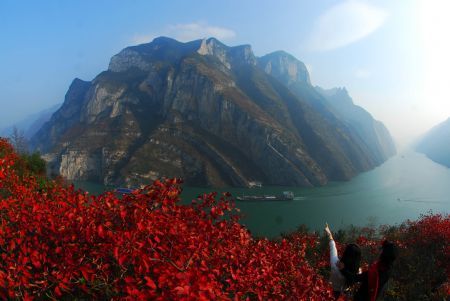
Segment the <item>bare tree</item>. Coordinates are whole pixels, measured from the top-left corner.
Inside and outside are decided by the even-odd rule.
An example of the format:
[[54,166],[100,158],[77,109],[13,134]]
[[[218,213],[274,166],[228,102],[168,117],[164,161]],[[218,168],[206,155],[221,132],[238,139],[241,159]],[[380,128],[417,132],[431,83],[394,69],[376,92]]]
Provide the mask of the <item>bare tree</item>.
[[25,136],[24,131],[19,129],[15,126],[13,128],[12,134],[11,134],[9,139],[11,143],[15,149],[17,153],[21,154],[25,154],[28,153],[28,142]]

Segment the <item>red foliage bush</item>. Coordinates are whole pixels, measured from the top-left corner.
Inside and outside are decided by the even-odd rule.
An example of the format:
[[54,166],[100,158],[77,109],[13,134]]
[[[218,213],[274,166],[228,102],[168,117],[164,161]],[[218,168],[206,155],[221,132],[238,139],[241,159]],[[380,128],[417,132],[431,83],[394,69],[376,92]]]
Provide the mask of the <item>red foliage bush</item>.
[[19,159],[6,140],[0,140],[0,297],[4,299],[23,299],[27,300],[50,298],[64,299],[85,298],[89,299],[216,300],[273,300],[284,299],[307,300],[332,300],[327,282],[307,262],[304,255],[311,238],[299,235],[290,240],[274,241],[253,239],[247,230],[238,223],[233,205],[225,194],[217,203],[214,194],[205,195],[189,206],[179,204],[180,185],[178,180],[157,181],[152,185],[121,198],[112,193],[96,196],[51,182],[43,186],[31,175],[18,178],[14,166]]
[[407,221],[397,227],[392,227],[385,230],[384,235],[397,243],[400,247],[400,253],[394,268],[392,289],[386,293],[392,297],[385,300],[413,300],[420,296],[422,300],[447,300],[450,296],[450,215],[432,214],[428,214],[415,221]]
[[[215,194],[205,194],[190,205],[179,204],[180,181],[175,179],[156,182],[130,195],[119,197],[111,192],[96,197],[52,181],[43,181],[27,170],[24,162],[4,139],[0,139],[0,299],[39,299],[188,300],[333,300],[330,287],[325,279],[329,270],[329,244],[318,236],[299,231],[288,235],[280,241],[252,238],[248,231],[238,223],[237,213],[229,195],[223,195],[218,202]],[[395,241],[402,249],[394,267],[392,287],[388,290],[384,300],[411,300],[418,296],[426,296],[423,300],[440,300],[449,294],[450,254],[450,217],[430,214],[416,221],[409,221],[399,226],[380,228],[376,236],[374,228],[363,228],[348,235],[343,231],[336,236],[340,253],[345,243],[356,242],[363,248],[364,267],[376,258],[380,242],[385,238]]]
[[446,269],[447,277],[450,277],[450,220],[449,216],[444,217],[443,215],[437,214],[429,214],[416,221],[408,221],[406,230],[403,230],[408,233],[408,239],[404,243],[406,248],[422,248],[431,254],[436,255],[435,259],[438,265]]

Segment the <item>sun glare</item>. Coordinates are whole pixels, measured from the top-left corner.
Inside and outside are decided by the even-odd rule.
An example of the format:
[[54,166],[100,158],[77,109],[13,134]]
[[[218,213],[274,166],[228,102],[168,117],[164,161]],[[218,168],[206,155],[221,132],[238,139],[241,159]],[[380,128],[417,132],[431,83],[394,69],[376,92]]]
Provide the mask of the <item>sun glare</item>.
[[425,102],[428,107],[429,114],[434,116],[429,116],[430,119],[434,119],[434,123],[450,117],[449,85],[450,63],[450,19],[448,16],[450,9],[450,1],[444,0],[427,1],[423,0],[420,5],[420,35],[423,47],[424,63],[424,85],[423,89]]

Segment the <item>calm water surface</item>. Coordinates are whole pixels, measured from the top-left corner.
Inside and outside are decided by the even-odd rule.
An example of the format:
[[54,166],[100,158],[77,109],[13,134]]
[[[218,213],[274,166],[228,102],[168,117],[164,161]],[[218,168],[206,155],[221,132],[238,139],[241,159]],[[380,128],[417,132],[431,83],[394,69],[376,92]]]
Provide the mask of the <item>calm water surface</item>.
[[[236,202],[243,215],[241,222],[248,227],[255,236],[262,236],[275,237],[281,233],[294,230],[302,223],[314,230],[321,230],[327,221],[333,229],[343,228],[351,224],[355,225],[380,224],[396,224],[408,219],[414,219],[427,212],[450,213],[450,169],[433,162],[423,155],[410,151],[399,154],[373,170],[359,175],[348,182],[335,182],[322,187],[309,188],[287,187],[266,187],[254,189],[241,189],[237,188],[215,189],[188,187],[184,186],[182,196],[183,202],[187,202],[205,192],[216,191],[220,192],[229,191],[234,195],[247,194],[278,194],[285,190],[293,191],[296,197],[293,201],[277,202]],[[105,189],[103,186],[82,182],[76,184],[92,193],[97,193]]]

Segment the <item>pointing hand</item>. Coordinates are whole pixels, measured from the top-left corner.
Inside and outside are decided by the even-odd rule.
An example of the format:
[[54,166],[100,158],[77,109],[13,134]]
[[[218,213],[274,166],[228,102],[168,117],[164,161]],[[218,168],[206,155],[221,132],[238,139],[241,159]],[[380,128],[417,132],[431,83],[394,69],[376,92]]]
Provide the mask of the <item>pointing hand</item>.
[[331,231],[329,227],[328,223],[325,223],[325,227],[324,230],[330,239],[333,239]]

